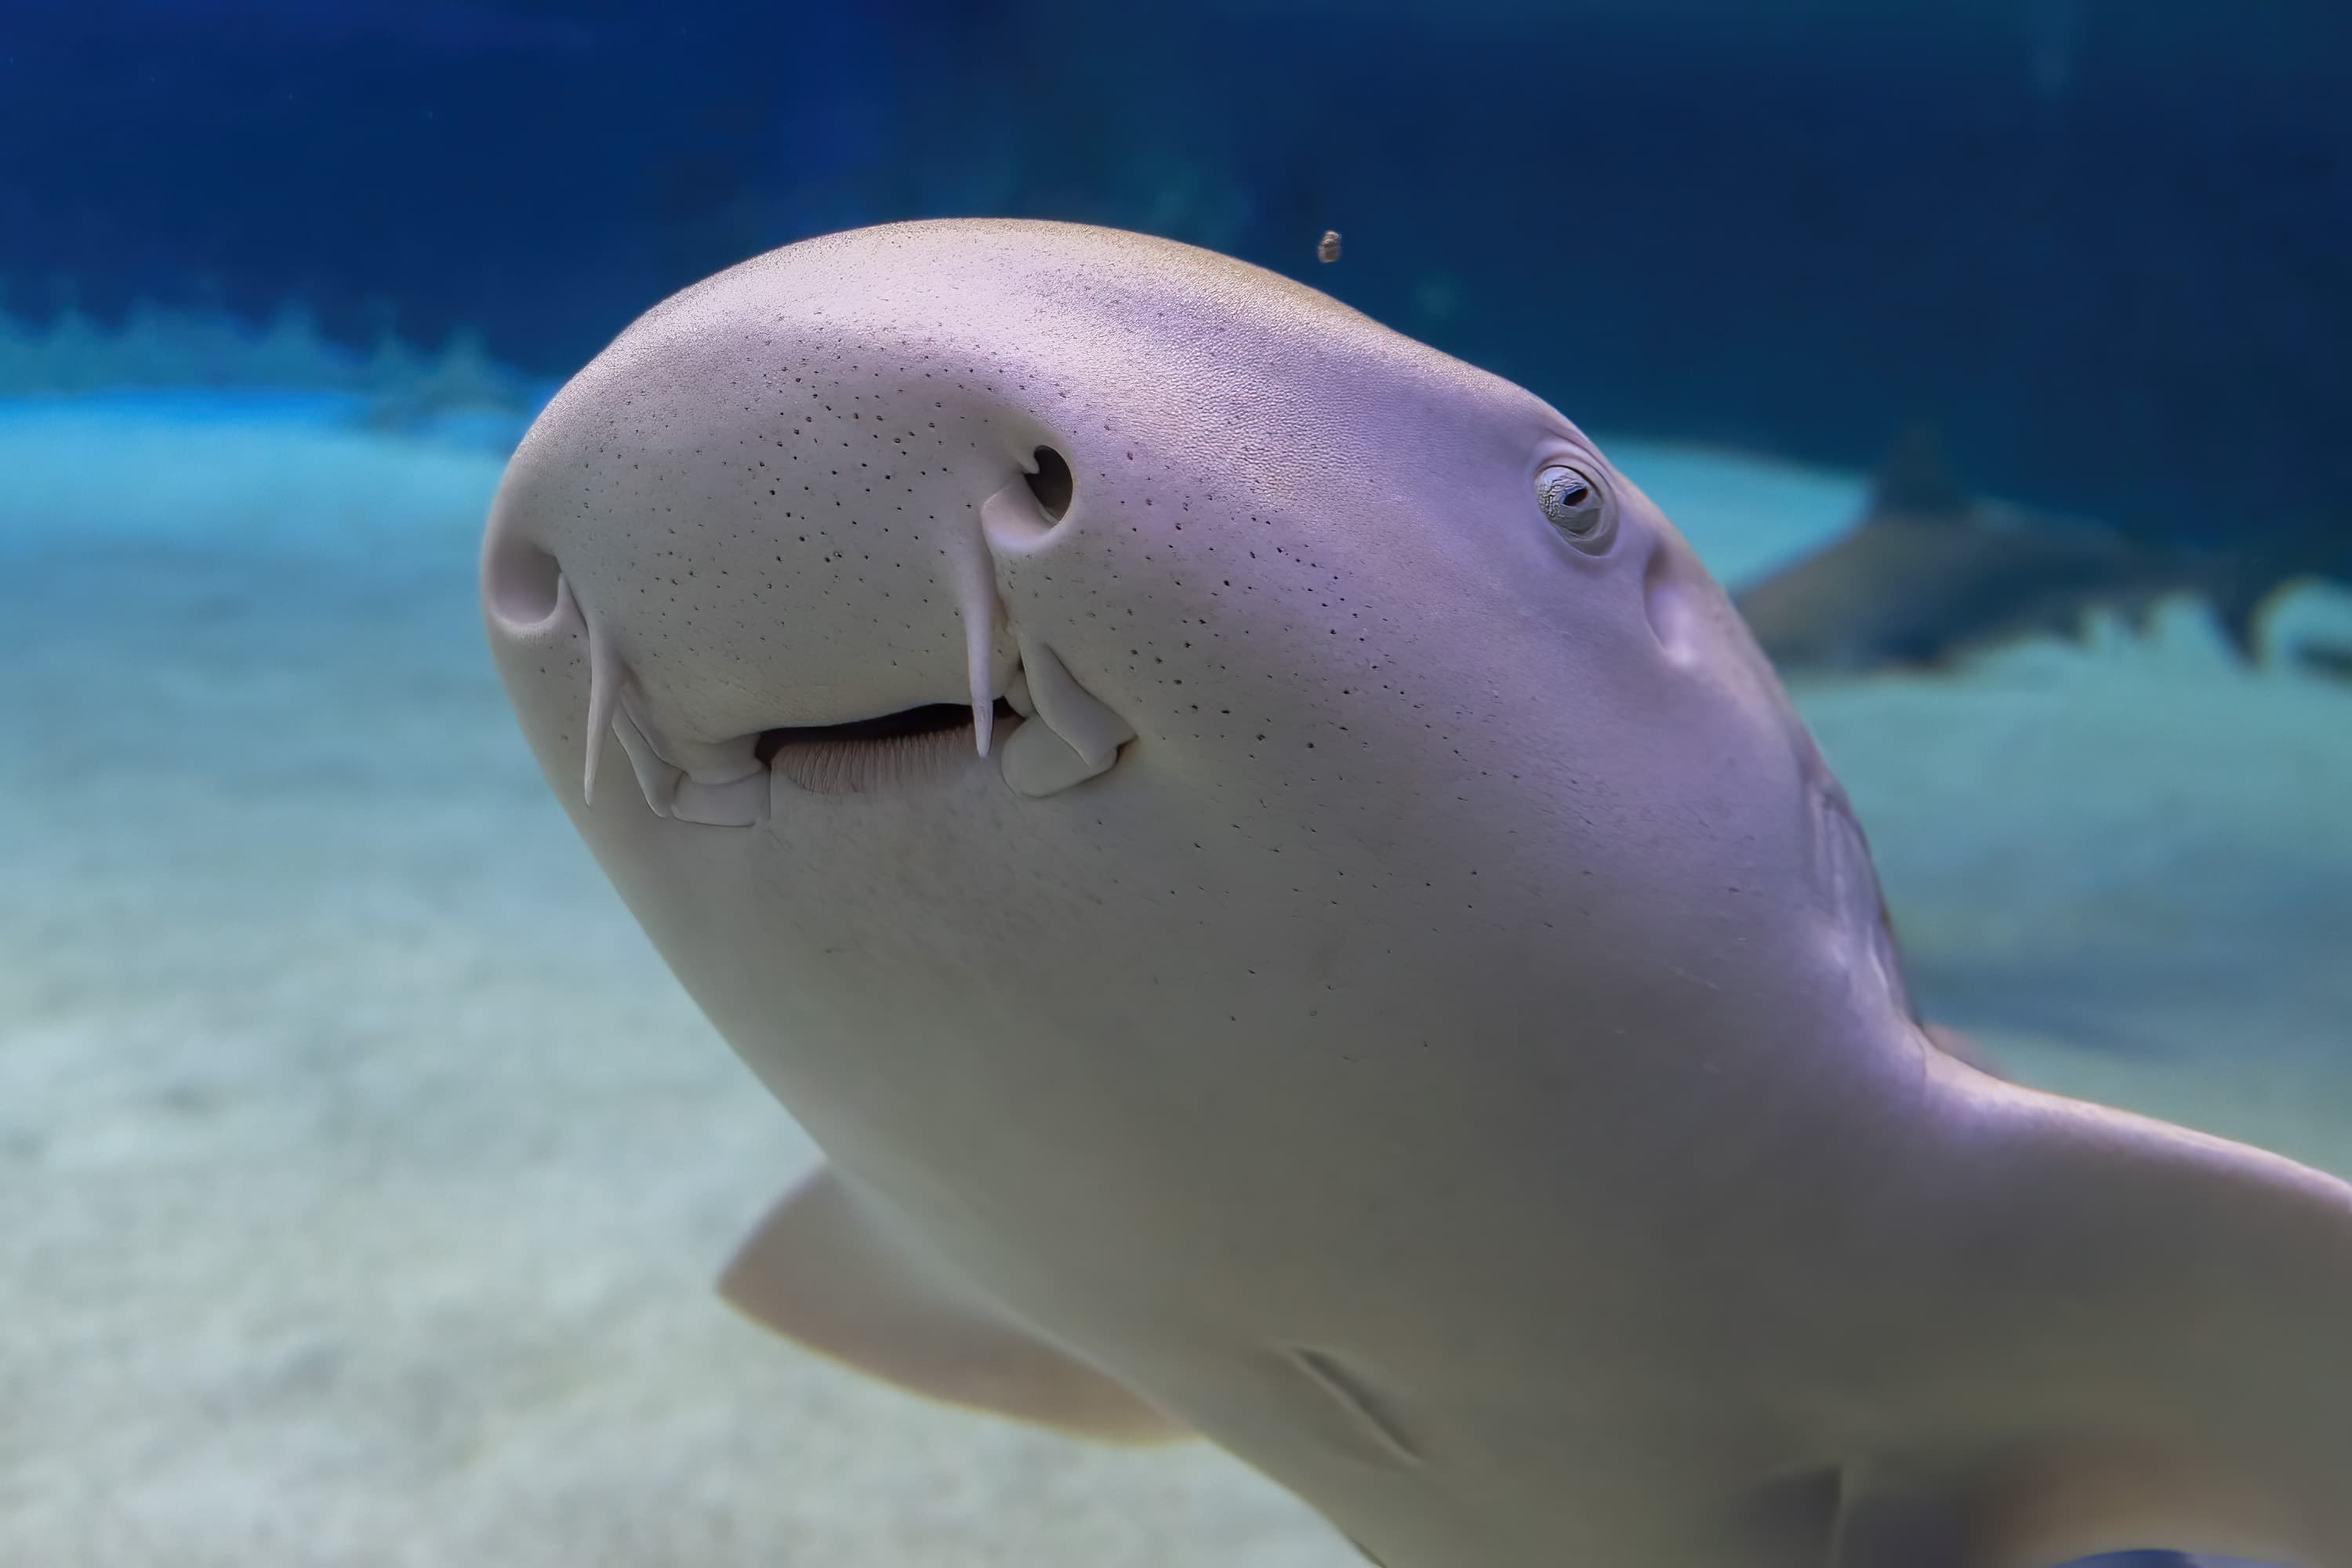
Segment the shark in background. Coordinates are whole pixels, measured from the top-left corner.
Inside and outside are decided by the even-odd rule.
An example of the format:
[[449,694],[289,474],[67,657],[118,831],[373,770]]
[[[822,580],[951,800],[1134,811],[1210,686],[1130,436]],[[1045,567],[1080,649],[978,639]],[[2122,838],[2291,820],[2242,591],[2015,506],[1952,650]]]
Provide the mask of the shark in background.
[[[2262,658],[2265,614],[2285,593],[2307,581],[2327,578],[2352,584],[2352,542],[2319,529],[2269,534],[2242,546],[2169,544],[2140,539],[2098,521],[1974,497],[1950,467],[1934,433],[1922,427],[1907,436],[1881,468],[1863,514],[1851,529],[1822,547],[1738,588],[1734,600],[1766,654],[1784,674],[1813,675],[1947,668],[2001,644],[2037,635],[2078,639],[2103,612],[2143,632],[2160,604],[2186,596],[2208,607],[2231,650],[2251,663]],[[2352,678],[2352,645],[2300,640],[2278,651],[2289,661],[2317,673]]]

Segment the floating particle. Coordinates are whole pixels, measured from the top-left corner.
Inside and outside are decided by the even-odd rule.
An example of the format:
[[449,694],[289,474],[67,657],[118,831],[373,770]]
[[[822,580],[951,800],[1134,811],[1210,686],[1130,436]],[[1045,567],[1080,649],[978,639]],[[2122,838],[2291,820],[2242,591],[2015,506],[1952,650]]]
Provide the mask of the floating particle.
[[1320,262],[1328,263],[1339,261],[1341,254],[1341,235],[1335,229],[1325,231],[1317,247],[1316,253]]

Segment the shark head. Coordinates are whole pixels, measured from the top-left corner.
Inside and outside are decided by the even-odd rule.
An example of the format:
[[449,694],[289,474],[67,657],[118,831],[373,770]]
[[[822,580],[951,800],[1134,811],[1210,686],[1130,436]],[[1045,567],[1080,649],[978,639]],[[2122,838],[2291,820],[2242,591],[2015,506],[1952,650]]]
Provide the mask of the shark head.
[[[523,443],[497,500],[484,553],[485,610],[502,668],[534,744],[651,930],[708,932],[726,884],[763,865],[812,955],[895,944],[900,974],[961,967],[969,995],[1038,960],[1039,931],[1083,922],[1111,944],[1165,950],[1171,931],[1229,927],[1231,900],[1256,903],[1280,932],[1252,968],[1273,970],[1287,948],[1329,970],[1343,929],[1420,942],[1444,902],[1557,973],[1563,994],[1657,981],[1721,952],[1727,921],[1759,975],[1849,970],[1843,949],[1874,942],[1876,895],[1833,784],[1741,622],[1666,518],[1573,424],[1533,395],[1381,327],[1325,295],[1224,257],[1133,235],[1051,223],[937,222],[872,228],[795,245],[723,273],[648,312],[561,393]],[[1223,933],[1231,958],[1270,933]],[[845,971],[812,963],[808,994]]]
[[2352,1305],[2352,1191],[2273,1157],[1997,1082],[1934,1050],[1912,1023],[1862,833],[1748,629],[1668,521],[1579,428],[1542,401],[1267,272],[1180,245],[1073,225],[943,221],[889,226],[789,246],[684,291],[635,324],[562,391],[522,442],[494,502],[481,561],[495,658],[541,766],[624,898],[711,1021],[824,1147],[839,1178],[780,1208],[730,1272],[734,1300],[787,1333],[914,1388],[1084,1430],[1197,1429],[1292,1486],[1387,1563],[1484,1568],[1557,1562],[2017,1568],[2159,1540],[2347,1564],[2352,1394],[2332,1367]]

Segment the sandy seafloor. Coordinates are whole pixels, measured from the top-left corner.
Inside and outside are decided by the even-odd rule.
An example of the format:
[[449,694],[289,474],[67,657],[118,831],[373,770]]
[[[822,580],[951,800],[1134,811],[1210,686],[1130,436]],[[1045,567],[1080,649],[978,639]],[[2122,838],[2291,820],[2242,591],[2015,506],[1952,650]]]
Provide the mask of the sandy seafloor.
[[[344,431],[300,406],[175,401],[0,405],[0,664],[10,700],[0,774],[0,1556],[9,1568],[322,1564],[1356,1568],[1357,1560],[1291,1500],[1203,1447],[1135,1455],[1096,1450],[906,1398],[761,1336],[710,1294],[715,1267],[811,1150],[688,1005],[590,861],[527,755],[484,654],[470,576],[496,453]],[[2352,685],[2232,668],[2198,614],[2184,610],[2152,641],[2019,647],[1954,678],[1816,684],[1798,695],[1871,830],[1921,990],[1938,1016],[1975,1030],[2021,1077],[2254,1140],[2352,1173]],[[1858,504],[1860,481],[1658,446],[1613,448],[1728,578],[1834,531]],[[2352,625],[2343,606],[2311,599],[2287,616]]]

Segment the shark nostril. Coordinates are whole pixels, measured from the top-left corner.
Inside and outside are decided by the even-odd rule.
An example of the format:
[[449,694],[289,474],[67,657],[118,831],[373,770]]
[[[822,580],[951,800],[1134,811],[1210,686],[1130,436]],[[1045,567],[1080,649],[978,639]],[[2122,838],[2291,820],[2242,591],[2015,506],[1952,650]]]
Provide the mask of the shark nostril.
[[1058,522],[1065,516],[1074,497],[1075,480],[1066,458],[1051,447],[1041,446],[1034,449],[1033,459],[1036,465],[1036,470],[1024,476],[1027,487],[1050,521]]
[[511,628],[519,630],[538,626],[556,614],[560,601],[561,569],[554,556],[535,545],[509,537],[495,547],[485,574],[488,601],[495,615]]

